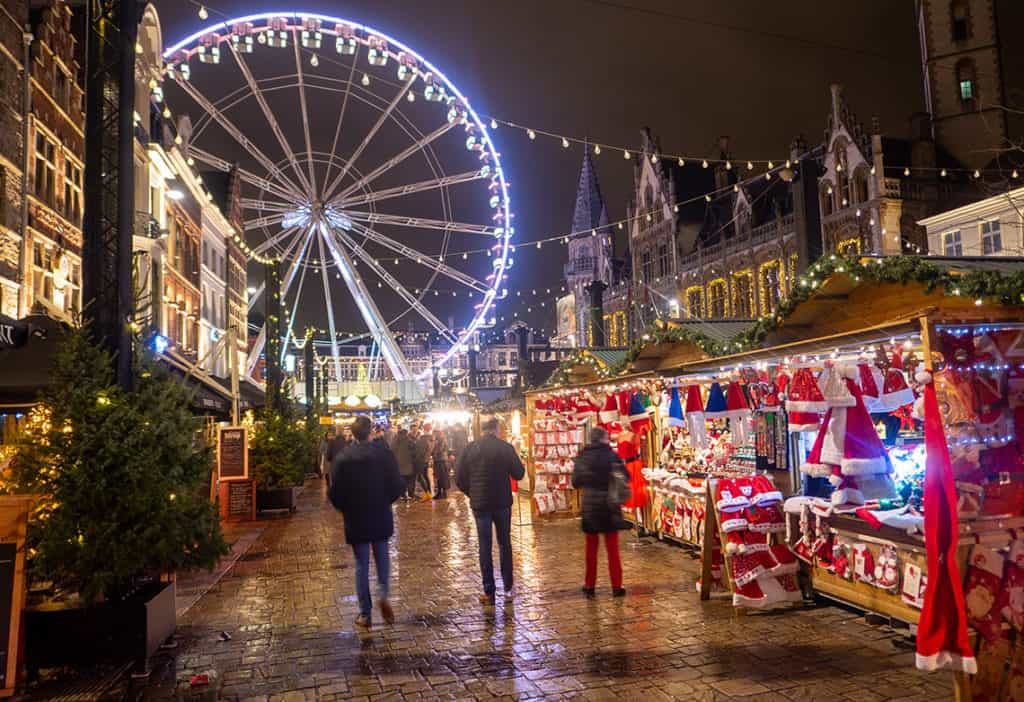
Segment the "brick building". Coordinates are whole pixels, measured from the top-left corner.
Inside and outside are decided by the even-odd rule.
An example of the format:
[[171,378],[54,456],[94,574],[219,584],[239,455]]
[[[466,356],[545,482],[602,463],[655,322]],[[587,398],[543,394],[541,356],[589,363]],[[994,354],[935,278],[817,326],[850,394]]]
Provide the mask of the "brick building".
[[27,3],[20,0],[0,0],[0,313],[14,318],[22,315],[19,298],[21,265],[20,264],[23,217],[22,179],[24,168],[23,140],[25,79],[23,70],[26,50],[24,28],[28,21]]

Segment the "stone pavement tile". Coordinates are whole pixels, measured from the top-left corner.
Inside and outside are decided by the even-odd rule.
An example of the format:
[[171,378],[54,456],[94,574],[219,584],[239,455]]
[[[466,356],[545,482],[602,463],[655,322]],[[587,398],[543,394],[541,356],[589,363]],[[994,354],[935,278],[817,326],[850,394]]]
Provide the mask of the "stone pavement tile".
[[[180,619],[180,645],[165,667],[149,681],[154,692],[147,702],[168,702],[180,688],[183,702],[191,702],[187,679],[196,672],[213,671],[224,697],[255,702],[322,702],[353,699],[636,699],[648,702],[664,699],[838,700],[872,702],[884,696],[926,696],[933,702],[950,697],[950,680],[914,671],[911,652],[893,646],[893,633],[883,627],[867,627],[860,616],[828,605],[737,618],[726,601],[700,602],[693,588],[700,563],[683,550],[658,543],[621,549],[629,596],[612,600],[602,566],[595,600],[580,597],[583,539],[576,521],[556,522],[512,528],[517,578],[517,600],[487,610],[475,603],[480,587],[473,522],[464,497],[455,493],[446,503],[396,505],[396,534],[392,542],[392,600],[399,621],[360,632],[352,627],[358,608],[353,592],[351,551],[344,543],[341,517],[326,505],[321,484],[312,480],[300,497],[298,512],[291,518],[260,522],[261,532],[247,551]],[[232,641],[219,641],[221,630],[231,633]]]

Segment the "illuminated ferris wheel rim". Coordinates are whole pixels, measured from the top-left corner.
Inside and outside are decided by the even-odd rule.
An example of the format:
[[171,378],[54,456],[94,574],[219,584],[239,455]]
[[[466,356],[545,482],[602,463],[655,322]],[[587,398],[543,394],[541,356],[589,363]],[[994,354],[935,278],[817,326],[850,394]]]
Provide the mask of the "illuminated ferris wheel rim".
[[[494,146],[488,128],[462,92],[432,63],[410,47],[386,33],[358,22],[316,12],[290,11],[252,14],[212,23],[184,38],[164,51],[163,56],[173,77],[174,67],[201,51],[201,47],[230,42],[240,29],[247,35],[254,36],[277,31],[297,33],[312,27],[321,34],[338,38],[338,54],[342,53],[341,43],[342,39],[382,52],[389,59],[409,68],[412,76],[407,86],[408,91],[417,78],[441,85],[447,93],[447,104],[454,102],[463,110],[463,116],[479,134],[481,146],[493,165],[491,170],[500,190],[499,216],[502,226],[492,227],[496,243],[492,248],[492,267],[482,302],[476,304],[472,321],[458,334],[451,330],[455,340],[436,365],[443,366],[458,352],[467,348],[469,340],[485,324],[497,298],[504,296],[503,283],[510,265],[511,240],[514,232],[508,189],[499,153]],[[321,220],[333,222],[345,218],[343,213],[333,213],[325,206]],[[432,371],[428,369],[416,376],[419,381],[429,377]],[[386,323],[382,326],[393,342],[395,334]],[[309,201],[316,199],[316,193],[309,192]],[[332,251],[341,273],[341,263]],[[271,182],[273,173],[268,173],[267,182]],[[436,268],[432,280],[438,275]]]

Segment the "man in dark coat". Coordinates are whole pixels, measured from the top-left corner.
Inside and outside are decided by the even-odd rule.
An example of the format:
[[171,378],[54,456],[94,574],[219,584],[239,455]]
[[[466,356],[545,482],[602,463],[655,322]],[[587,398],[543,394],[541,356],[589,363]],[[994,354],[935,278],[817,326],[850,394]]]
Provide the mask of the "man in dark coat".
[[514,587],[511,539],[510,540],[512,496],[510,479],[521,480],[525,474],[525,469],[515,448],[498,437],[499,422],[497,418],[491,418],[482,425],[483,437],[469,444],[458,461],[456,473],[456,485],[469,497],[476,524],[479,544],[479,558],[484,592],[479,601],[486,605],[493,605],[495,597],[495,584],[492,551],[492,528],[498,539],[500,565],[505,597],[511,600]]
[[431,453],[431,438],[429,433],[417,425],[412,434],[414,441],[413,461],[416,479],[423,492],[422,501],[431,501],[431,487],[428,472]]
[[355,621],[358,626],[367,627],[371,625],[372,605],[369,583],[369,559],[372,552],[377,571],[379,606],[383,619],[389,624],[394,621],[393,611],[388,600],[390,567],[389,552],[389,540],[394,531],[392,504],[402,493],[404,486],[395,456],[390,449],[370,440],[371,422],[367,417],[359,416],[353,424],[354,441],[335,461],[328,495],[333,505],[344,515],[346,542],[352,546],[356,564],[356,587],[360,613]]
[[609,484],[614,474],[628,485],[629,475],[622,461],[611,448],[608,432],[599,426],[590,432],[590,443],[576,456],[571,480],[573,487],[583,491],[581,526],[586,538],[586,559],[585,584],[582,591],[588,597],[593,597],[595,593],[599,534],[604,534],[613,596],[620,597],[625,595],[625,590],[622,586],[622,568],[619,554],[618,531],[629,526],[622,516],[620,506],[609,504]]
[[407,429],[401,428],[396,434],[391,447],[399,466],[400,474],[405,482],[404,490],[402,495],[403,499],[408,500],[413,498],[415,494],[415,484],[416,474],[413,460],[414,444]]

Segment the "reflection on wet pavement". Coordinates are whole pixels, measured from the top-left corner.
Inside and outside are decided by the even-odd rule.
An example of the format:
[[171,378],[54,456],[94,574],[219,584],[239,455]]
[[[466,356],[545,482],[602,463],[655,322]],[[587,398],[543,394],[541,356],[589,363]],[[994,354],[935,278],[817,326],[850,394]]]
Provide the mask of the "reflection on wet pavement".
[[[865,626],[857,615],[831,606],[737,618],[725,602],[700,603],[693,587],[700,565],[685,551],[658,543],[622,548],[627,598],[612,600],[602,563],[596,600],[584,600],[579,592],[583,573],[583,541],[577,521],[512,526],[517,579],[515,601],[486,610],[475,601],[480,588],[474,527],[467,501],[456,492],[446,501],[396,505],[396,535],[392,543],[392,600],[398,620],[391,628],[378,622],[370,631],[356,632],[352,623],[357,613],[351,552],[345,544],[341,517],[326,504],[321,483],[311,482],[301,496],[300,511],[290,519],[271,520],[249,552],[179,621],[181,640],[174,657],[157,666],[146,694],[149,699],[192,698],[304,702],[361,699],[570,699],[714,700],[747,697],[758,700],[938,700],[951,698],[949,675],[916,673],[912,652],[895,646],[889,630]],[[198,672],[212,675],[209,689],[189,689],[189,679]]]

